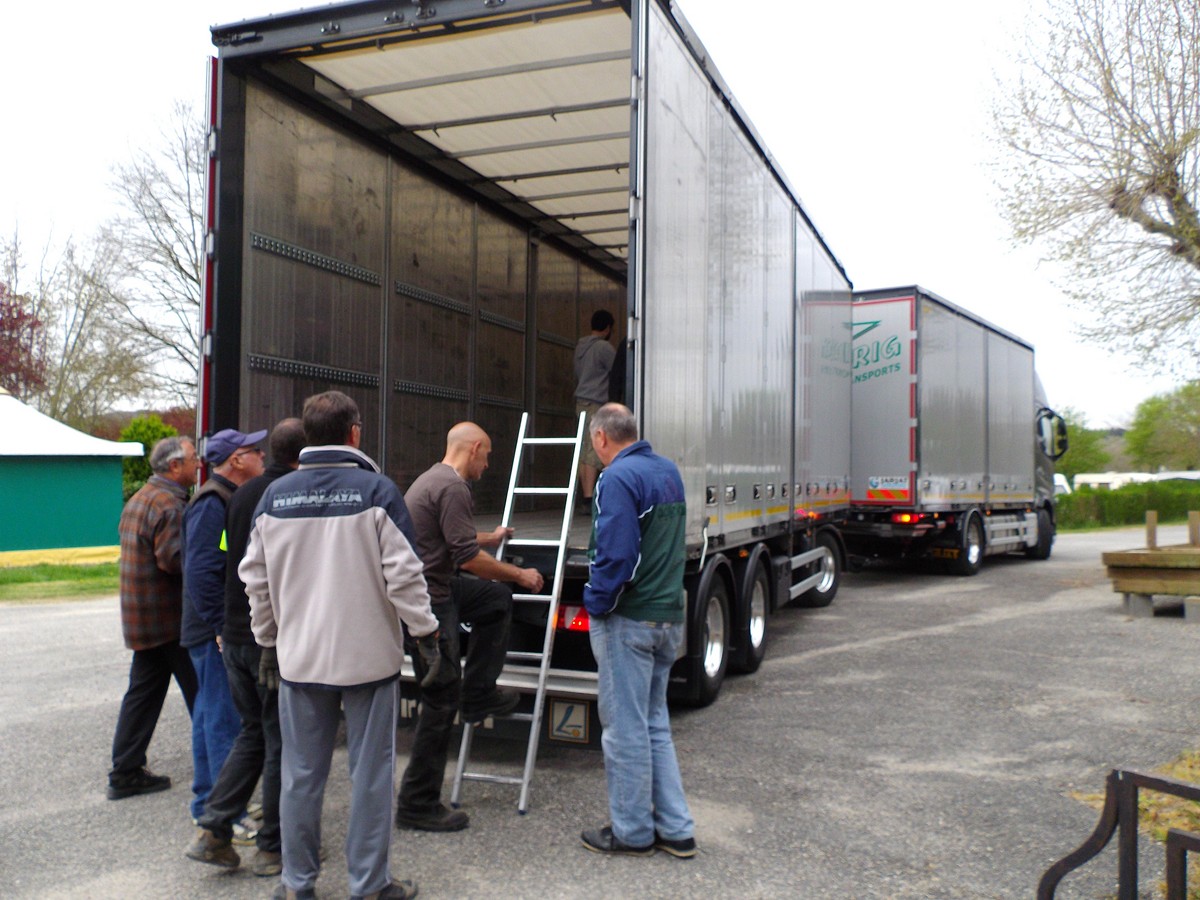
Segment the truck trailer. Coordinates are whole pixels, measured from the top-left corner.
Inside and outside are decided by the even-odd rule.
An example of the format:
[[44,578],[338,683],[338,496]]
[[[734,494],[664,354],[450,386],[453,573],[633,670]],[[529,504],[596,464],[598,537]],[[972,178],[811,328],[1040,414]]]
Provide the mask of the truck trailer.
[[854,559],[880,557],[930,557],[944,560],[957,574],[974,575],[986,555],[1020,552],[1033,559],[1049,558],[1056,530],[1054,462],[1066,449],[1065,422],[1049,408],[1035,371],[1033,346],[919,286],[855,292],[853,296],[852,487],[851,512],[842,532]]
[[[687,642],[672,676],[672,695],[697,704],[713,700],[728,668],[753,671],[764,656],[769,612],[787,602],[825,606],[836,593],[845,554],[837,526],[849,508],[850,281],[674,3],[664,0],[415,0],[405,3],[349,2],[213,27],[209,229],[199,430],[205,435],[227,426],[264,427],[297,411],[306,395],[336,387],[356,399],[366,422],[362,446],[403,489],[443,453],[446,432],[455,421],[474,420],[492,435],[494,474],[508,470],[522,413],[536,435],[574,435],[572,351],[595,309],[612,311],[627,352],[627,396],[644,437],[681,469],[687,492]],[[556,647],[549,695],[589,697],[596,687]],[[477,484],[475,503],[481,519],[504,508],[506,479],[499,473]],[[587,567],[569,566],[562,604],[577,603]]]

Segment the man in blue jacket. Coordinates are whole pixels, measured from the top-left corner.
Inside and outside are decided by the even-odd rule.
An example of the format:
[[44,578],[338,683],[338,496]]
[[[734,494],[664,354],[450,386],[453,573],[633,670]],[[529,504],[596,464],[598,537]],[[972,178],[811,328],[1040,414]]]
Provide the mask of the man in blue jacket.
[[598,667],[598,704],[612,824],[581,833],[586,849],[609,854],[650,855],[657,849],[684,859],[695,855],[694,824],[685,798],[671,732],[666,697],[668,676],[682,638],[685,609],[684,574],[686,505],[682,480],[674,463],[654,453],[647,442],[638,440],[636,420],[629,408],[610,402],[596,412],[590,424],[590,439],[603,466],[594,497],[589,579],[584,589],[584,602],[590,617],[590,641]]
[[224,535],[226,506],[238,486],[263,473],[263,451],[257,446],[267,434],[266,430],[245,434],[234,429],[224,429],[208,437],[203,458],[210,468],[209,477],[195,493],[183,516],[183,600],[180,644],[187,649],[197,676],[198,690],[192,713],[193,784],[192,819],[199,820],[212,787],[240,729],[240,720],[231,694],[219,644],[225,617],[225,584],[226,556]]

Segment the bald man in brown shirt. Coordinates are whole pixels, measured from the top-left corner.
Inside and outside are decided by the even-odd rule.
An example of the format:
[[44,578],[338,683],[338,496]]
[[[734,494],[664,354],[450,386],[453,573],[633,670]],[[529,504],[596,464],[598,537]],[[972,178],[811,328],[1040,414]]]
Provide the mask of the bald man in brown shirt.
[[[512,612],[512,581],[529,594],[541,591],[544,578],[536,568],[521,568],[498,560],[482,548],[498,546],[511,531],[501,527],[482,533],[475,530],[470,482],[477,481],[487,468],[492,445],[487,433],[475,423],[461,422],[448,432],[445,458],[416,479],[405,495],[434,612],[439,621],[440,669],[432,684],[420,689],[421,706],[409,762],[398,794],[396,825],[428,831],[457,831],[469,825],[467,813],[449,809],[440,801],[451,730],[461,706],[462,720],[475,723],[513,711],[519,699],[517,693],[495,687],[506,657]],[[471,623],[471,633],[465,666],[460,668],[459,622]],[[414,646],[409,649],[419,681],[425,677],[424,665]]]

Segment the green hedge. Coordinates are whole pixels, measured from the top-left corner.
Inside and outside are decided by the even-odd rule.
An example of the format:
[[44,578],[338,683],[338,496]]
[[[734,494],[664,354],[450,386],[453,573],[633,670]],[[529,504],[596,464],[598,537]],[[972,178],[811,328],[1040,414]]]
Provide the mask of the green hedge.
[[1144,524],[1147,510],[1157,510],[1159,522],[1184,521],[1189,511],[1200,510],[1200,482],[1180,479],[1171,481],[1129,484],[1115,490],[1082,487],[1070,495],[1059,495],[1057,506],[1057,525],[1061,529]]

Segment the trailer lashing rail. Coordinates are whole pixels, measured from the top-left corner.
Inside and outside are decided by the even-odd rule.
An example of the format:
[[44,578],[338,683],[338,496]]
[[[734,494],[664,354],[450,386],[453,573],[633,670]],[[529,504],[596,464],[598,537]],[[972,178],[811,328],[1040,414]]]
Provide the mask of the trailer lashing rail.
[[[1106,779],[1105,801],[1099,821],[1092,833],[1079,847],[1046,870],[1039,882],[1037,900],[1053,900],[1058,886],[1066,875],[1082,866],[1099,854],[1109,843],[1114,833],[1118,833],[1118,885],[1117,900],[1136,900],[1138,893],[1138,858],[1137,854],[1139,790],[1148,790],[1200,803],[1200,785],[1132,770],[1112,769]],[[1187,852],[1200,853],[1200,835],[1175,829],[1169,829],[1166,845],[1167,900],[1187,900]]]

